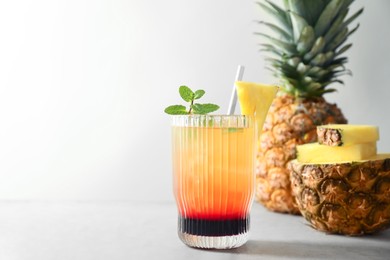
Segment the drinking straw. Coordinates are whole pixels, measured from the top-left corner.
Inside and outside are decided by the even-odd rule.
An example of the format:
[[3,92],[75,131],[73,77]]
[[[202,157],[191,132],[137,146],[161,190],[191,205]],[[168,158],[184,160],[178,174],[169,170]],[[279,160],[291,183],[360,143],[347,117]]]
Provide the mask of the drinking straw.
[[[229,115],[233,115],[234,113],[237,101],[237,97],[236,88],[234,84],[231,96],[227,114]],[[236,83],[236,81],[240,81],[242,80],[245,67],[240,65],[239,65],[237,69],[235,80]]]

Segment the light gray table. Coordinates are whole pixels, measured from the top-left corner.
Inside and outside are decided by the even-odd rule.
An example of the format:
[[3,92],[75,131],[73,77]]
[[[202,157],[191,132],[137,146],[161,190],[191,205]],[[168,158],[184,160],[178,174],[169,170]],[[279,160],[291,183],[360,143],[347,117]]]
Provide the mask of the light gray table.
[[241,248],[230,250],[202,250],[190,248],[181,243],[176,234],[176,208],[173,202],[158,203],[154,202],[145,203],[126,201],[103,202],[57,201],[0,201],[0,260],[63,260],[77,260],[156,259],[183,259],[187,260],[220,259],[377,259],[390,259],[390,230],[374,235],[362,237],[348,237],[336,235],[329,235],[310,228],[302,217],[269,212],[257,203],[253,205],[251,228],[251,239]]

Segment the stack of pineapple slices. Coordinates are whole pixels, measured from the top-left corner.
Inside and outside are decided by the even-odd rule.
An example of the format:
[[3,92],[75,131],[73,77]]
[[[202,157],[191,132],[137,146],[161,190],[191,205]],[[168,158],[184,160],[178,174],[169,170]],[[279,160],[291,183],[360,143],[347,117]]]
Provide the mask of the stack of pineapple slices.
[[308,144],[297,146],[298,158],[290,163],[292,188],[298,207],[302,214],[311,224],[316,229],[327,232],[349,235],[359,235],[373,233],[390,227],[390,154],[376,154],[376,143],[379,139],[379,132],[377,127],[373,126],[351,125],[327,125],[317,127],[318,143]]
[[313,143],[297,146],[297,158],[299,162],[306,163],[328,163],[356,161],[365,160],[376,156],[377,150],[376,143],[379,139],[379,134],[378,127],[374,126],[358,125],[326,125],[317,127],[318,143]]

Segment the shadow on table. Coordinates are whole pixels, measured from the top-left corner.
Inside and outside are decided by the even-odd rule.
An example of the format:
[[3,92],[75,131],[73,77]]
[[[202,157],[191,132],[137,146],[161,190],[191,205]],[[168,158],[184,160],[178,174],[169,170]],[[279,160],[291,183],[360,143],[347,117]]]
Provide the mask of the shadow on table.
[[[331,259],[335,257],[341,257],[344,259],[389,259],[390,253],[390,244],[383,243],[376,245],[364,245],[364,242],[360,241],[355,246],[350,243],[335,243],[329,242],[325,244],[312,243],[308,242],[296,241],[289,242],[285,241],[263,241],[249,240],[246,244],[239,248],[231,250],[230,253],[235,253],[240,254],[275,257],[288,257],[302,259]],[[386,242],[390,242],[390,234],[379,240]],[[359,240],[365,238],[356,238]]]

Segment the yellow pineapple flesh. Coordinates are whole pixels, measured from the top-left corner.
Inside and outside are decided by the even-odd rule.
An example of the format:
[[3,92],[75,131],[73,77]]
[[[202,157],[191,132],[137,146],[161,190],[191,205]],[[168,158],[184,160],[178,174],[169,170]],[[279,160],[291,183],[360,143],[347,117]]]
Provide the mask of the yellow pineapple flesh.
[[375,142],[379,140],[379,132],[378,127],[369,125],[359,125],[337,124],[332,124],[328,125],[317,126],[318,143],[333,146],[345,146],[353,144],[362,143]]
[[336,146],[336,147],[324,145],[317,143],[311,143],[297,146],[297,161],[305,163],[324,163],[331,162],[333,163],[338,162],[359,161],[376,155],[377,149],[376,142],[371,142],[369,143],[354,144],[346,146]]
[[242,115],[254,115],[256,120],[258,135],[260,135],[262,130],[265,119],[270,106],[275,97],[278,90],[278,87],[274,85],[270,85],[251,82],[237,81],[235,83],[239,102]]

